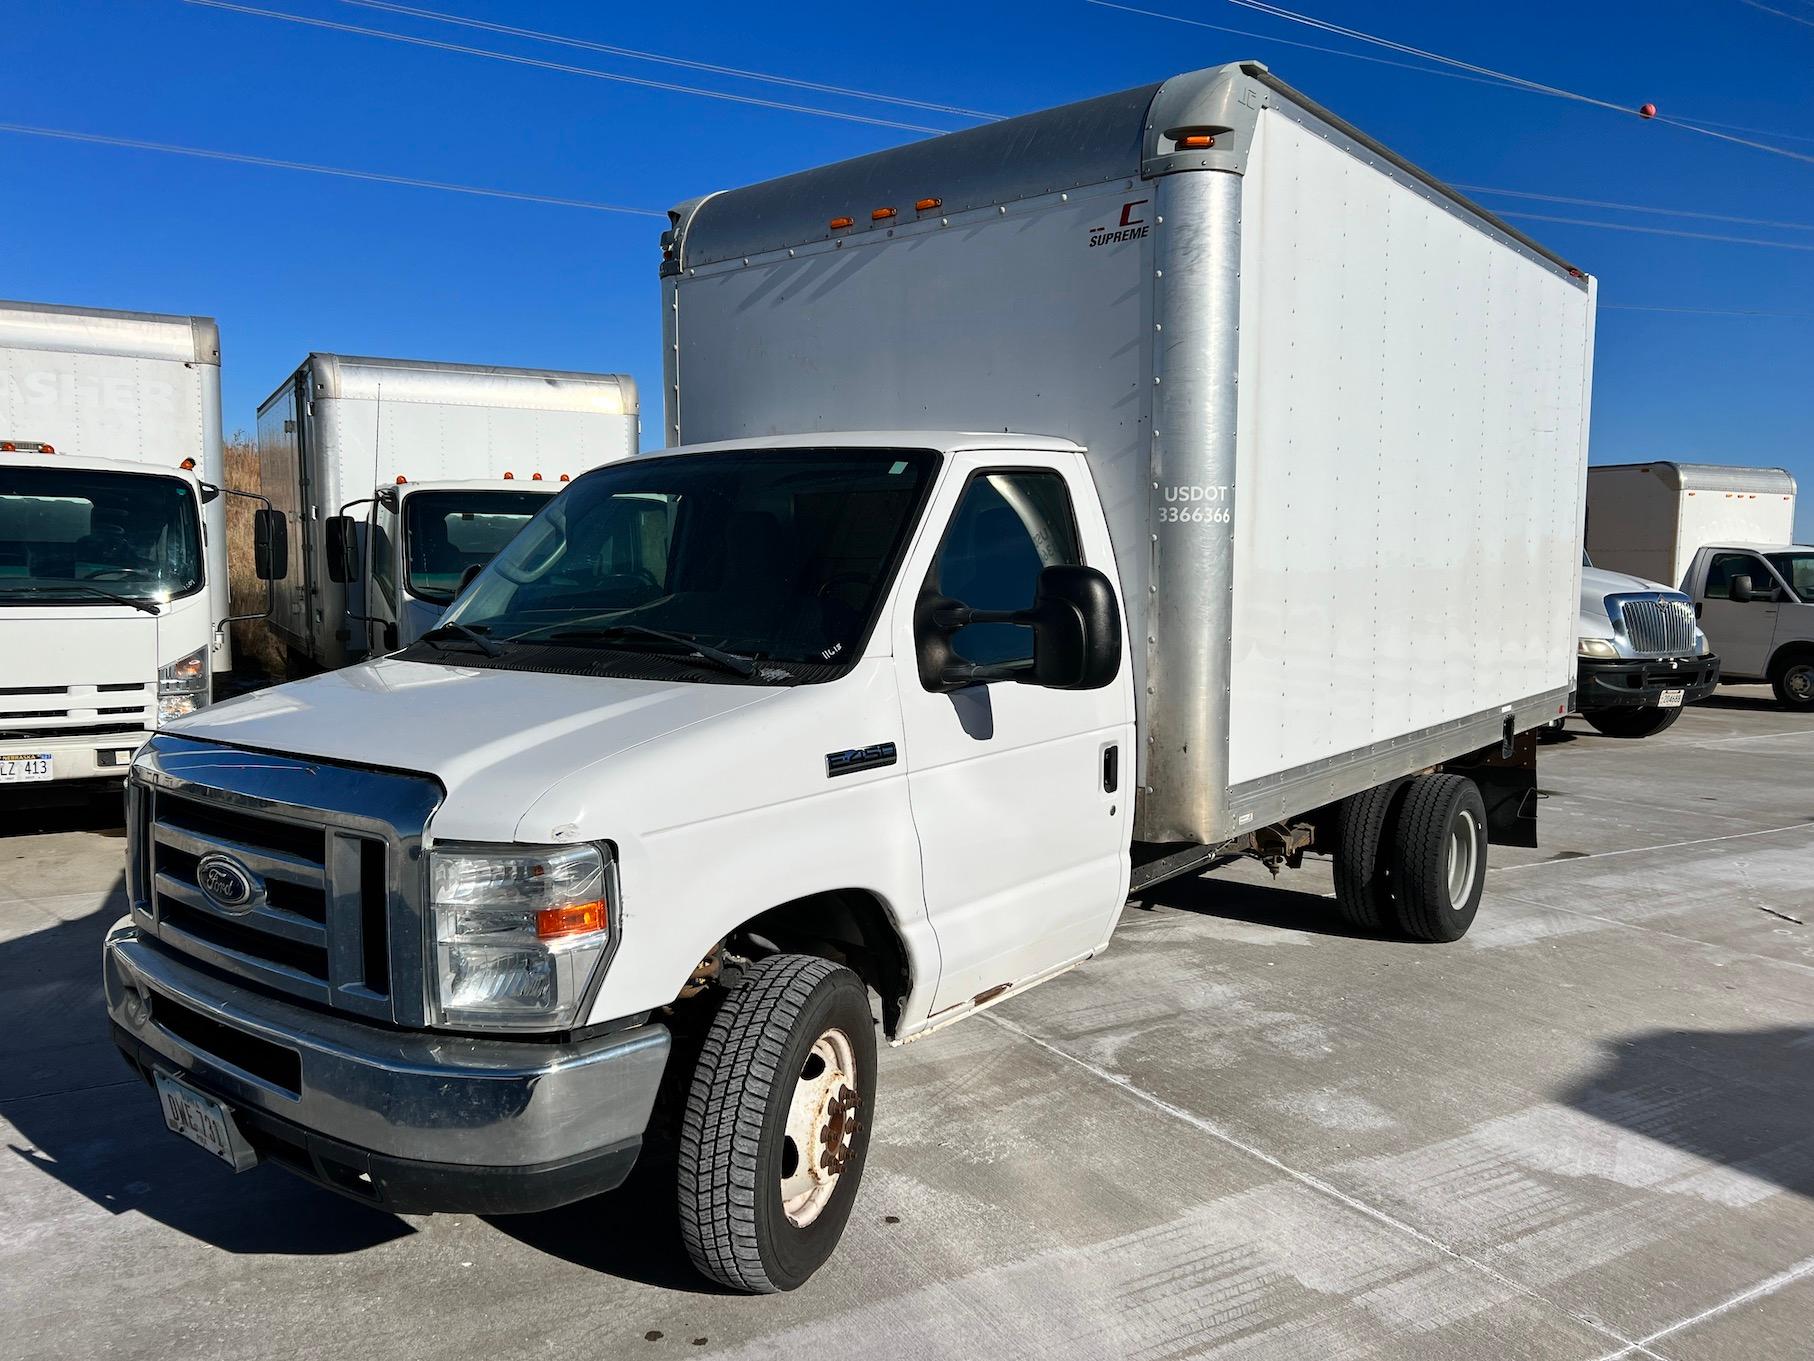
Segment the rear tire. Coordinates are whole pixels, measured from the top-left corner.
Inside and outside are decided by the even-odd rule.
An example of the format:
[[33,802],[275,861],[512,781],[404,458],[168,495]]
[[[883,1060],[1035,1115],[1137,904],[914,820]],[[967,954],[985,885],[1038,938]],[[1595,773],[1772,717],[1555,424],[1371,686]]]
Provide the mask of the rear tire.
[[1682,708],[1620,708],[1584,712],[1582,716],[1591,726],[1604,735],[1617,738],[1639,739],[1655,735],[1672,726],[1680,717]]
[[734,1289],[763,1294],[801,1286],[831,1256],[849,1217],[866,1159],[875,1087],[875,1037],[867,989],[853,971],[818,957],[782,954],[759,960],[721,1004],[704,1041],[687,1096],[678,1149],[678,1201],[682,1234],[689,1256],[699,1272]]
[[1790,657],[1776,667],[1771,678],[1772,687],[1778,703],[1789,710],[1806,712],[1814,709],[1814,655],[1803,653]]
[[1354,794],[1341,802],[1334,868],[1335,891],[1339,914],[1349,926],[1374,933],[1380,930],[1392,919],[1389,840],[1394,811],[1406,782],[1401,779]]
[[1461,775],[1433,774],[1410,779],[1392,828],[1393,900],[1399,924],[1406,934],[1421,940],[1448,942],[1460,939],[1473,923],[1484,888],[1487,856],[1487,828],[1484,802],[1476,784]]

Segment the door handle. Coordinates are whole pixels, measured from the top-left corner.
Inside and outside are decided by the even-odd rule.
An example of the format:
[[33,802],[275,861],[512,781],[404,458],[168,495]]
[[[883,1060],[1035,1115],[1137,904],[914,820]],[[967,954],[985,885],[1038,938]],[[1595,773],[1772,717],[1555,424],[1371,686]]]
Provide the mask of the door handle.
[[1104,749],[1102,764],[1102,786],[1105,793],[1116,793],[1119,785],[1119,744],[1114,744]]

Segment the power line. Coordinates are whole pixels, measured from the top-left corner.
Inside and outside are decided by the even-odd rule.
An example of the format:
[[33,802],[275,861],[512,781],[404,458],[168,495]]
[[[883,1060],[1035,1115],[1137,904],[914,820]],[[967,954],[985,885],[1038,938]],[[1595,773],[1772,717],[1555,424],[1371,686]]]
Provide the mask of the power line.
[[666,55],[570,36],[505,24],[384,0],[340,0],[343,4],[609,55],[816,92],[985,121],[999,121],[1003,115],[784,76]]
[[1793,14],[1762,3],[1758,0],[1740,0],[1745,4],[1760,11],[1783,18],[1795,23],[1814,28],[1814,20],[1802,15]]
[[0,132],[177,155],[226,162],[297,171],[356,180],[609,213],[666,219],[665,212],[606,203],[446,182],[224,151],[69,130],[0,122]]
[[1505,211],[1500,216],[1524,220],[1587,227],[1724,243],[1758,246],[1814,253],[1814,243],[1783,242],[1764,239],[1694,232],[1679,229],[1624,223],[1580,219],[1517,211]]
[[1685,315],[1804,320],[1814,320],[1814,312],[1792,312],[1755,309],[1725,309],[1646,305],[1599,302],[1598,307],[1602,310],[1616,310],[1663,314],[1681,314]]
[[911,132],[937,134],[945,129],[731,93],[643,78],[404,34],[244,5],[222,0],[182,0],[186,4],[283,21],[311,27],[372,37],[414,46],[481,57],[507,63],[663,91],[687,94],[729,102]]
[[1711,221],[1740,225],[1800,231],[1814,231],[1814,223],[1771,220],[1591,199],[1454,183],[1451,187],[1466,193],[1586,207],[1598,208]]
[[[1273,17],[1452,68],[1444,71],[1407,63],[1385,62],[1426,74],[1473,80],[1481,83],[1583,103],[1628,116],[1639,117],[1720,140],[1806,163],[1814,163],[1814,155],[1714,130],[1719,125],[1708,121],[1695,121],[1654,113],[1646,115],[1628,106],[1504,72],[1293,11],[1265,0],[1226,0],[1231,4]],[[1254,34],[1172,14],[1134,8],[1107,0],[1084,0],[1099,7],[1121,10],[1171,22],[1243,34],[1266,41],[1286,43],[1290,40]],[[1354,59],[1380,61],[1368,55],[1339,49],[1311,48]],[[1791,140],[1802,140],[1783,133]]]

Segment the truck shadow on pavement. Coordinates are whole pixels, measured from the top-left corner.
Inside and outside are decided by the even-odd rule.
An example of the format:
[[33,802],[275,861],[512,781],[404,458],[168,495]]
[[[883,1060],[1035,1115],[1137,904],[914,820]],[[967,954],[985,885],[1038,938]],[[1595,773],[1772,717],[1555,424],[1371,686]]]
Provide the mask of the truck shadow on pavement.
[[[0,1157],[11,1157],[53,1178],[112,1214],[137,1213],[231,1253],[334,1254],[359,1251],[415,1232],[406,1222],[307,1185],[277,1168],[259,1168],[239,1176],[165,1129],[156,1097],[121,1059],[109,1036],[99,964],[102,940],[125,909],[124,883],[117,883],[97,912],[0,943],[0,1037],[0,1116],[13,1126]],[[11,1215],[31,1214],[26,1199],[8,1197]],[[18,1185],[15,1171],[0,1172],[0,1185]]]
[[1342,921],[1333,898],[1273,884],[1254,884],[1219,877],[1212,873],[1170,880],[1136,897],[1142,904],[1276,929],[1345,938],[1379,940],[1380,933],[1358,931]]
[[1558,1100],[1595,1119],[1644,1136],[1699,1159],[1715,1162],[1744,1177],[1814,1199],[1814,1026],[1783,1026],[1749,1031],[1652,1030],[1605,1042],[1601,1065],[1558,1096]]

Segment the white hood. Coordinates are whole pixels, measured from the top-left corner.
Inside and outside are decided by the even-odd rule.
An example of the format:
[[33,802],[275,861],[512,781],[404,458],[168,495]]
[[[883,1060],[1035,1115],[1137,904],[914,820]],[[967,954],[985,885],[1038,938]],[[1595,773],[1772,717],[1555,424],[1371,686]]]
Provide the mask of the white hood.
[[84,603],[79,605],[0,607],[8,639],[3,673],[9,686],[39,688],[127,684],[143,686],[157,681],[159,619],[129,606]]
[[782,691],[735,684],[690,684],[493,670],[382,659],[255,693],[211,707],[168,727],[176,735],[269,751],[402,770],[436,777],[448,793],[434,824],[442,839],[511,841],[521,816],[549,788],[576,770],[707,720],[771,699]]
[[1595,567],[1584,566],[1582,570],[1582,594],[1584,607],[1590,597],[1598,601],[1608,594],[1622,594],[1638,592],[1661,592],[1676,594],[1675,588],[1631,575]]

